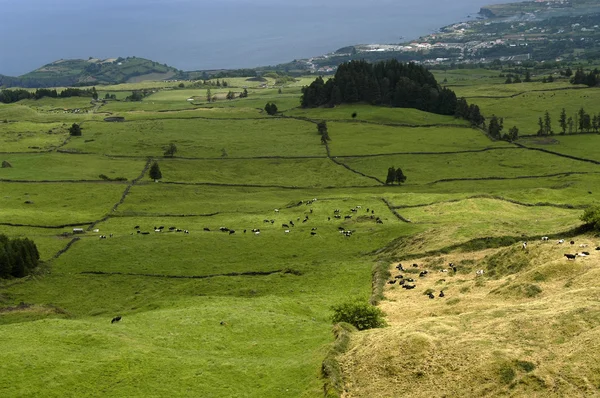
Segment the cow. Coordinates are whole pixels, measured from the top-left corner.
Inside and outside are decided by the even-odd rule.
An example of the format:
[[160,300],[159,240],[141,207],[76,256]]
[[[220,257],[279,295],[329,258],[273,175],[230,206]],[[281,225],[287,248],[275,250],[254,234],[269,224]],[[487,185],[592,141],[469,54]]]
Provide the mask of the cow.
[[565,257],[569,260],[575,260],[577,256],[576,254],[564,254]]
[[117,322],[118,322],[123,318],[120,316],[116,316],[118,317],[114,317],[111,321],[111,324]]

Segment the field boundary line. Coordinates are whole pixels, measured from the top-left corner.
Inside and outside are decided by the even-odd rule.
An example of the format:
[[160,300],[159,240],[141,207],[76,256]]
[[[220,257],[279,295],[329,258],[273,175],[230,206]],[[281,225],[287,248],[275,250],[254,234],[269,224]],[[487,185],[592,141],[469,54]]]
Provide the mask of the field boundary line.
[[531,176],[500,177],[495,176],[489,177],[460,178],[454,178],[442,179],[427,183],[426,185],[431,185],[439,183],[451,182],[470,181],[477,181],[508,180],[531,179],[546,178],[563,176],[578,175],[599,174],[599,172],[567,172],[563,173],[559,173],[543,175]]
[[540,148],[529,147],[519,143],[513,143],[516,145],[522,148],[533,151],[537,151],[571,159],[595,164],[600,165],[600,161],[598,161],[590,159],[582,158],[570,155],[552,151],[546,149]]
[[24,224],[12,223],[2,222],[0,225],[4,226],[17,227],[27,227],[31,228],[50,229],[60,229],[64,228],[82,226],[91,224],[93,222],[87,222],[67,224],[55,226],[43,225],[36,225]]
[[476,195],[458,199],[454,199],[423,204],[409,205],[395,205],[391,208],[398,209],[405,209],[427,207],[439,204],[452,203],[456,203],[473,199],[488,199],[508,202],[517,205],[527,207],[551,207],[567,209],[584,209],[588,207],[584,205],[559,204],[547,203],[548,202],[529,203],[521,202],[499,196],[491,195],[487,195]]
[[301,272],[290,269],[279,269],[281,270],[267,271],[260,271],[236,272],[220,274],[196,275],[174,275],[131,273],[113,272],[95,271],[83,271],[78,274],[85,275],[114,276],[126,276],[147,277],[173,279],[206,279],[218,277],[252,276],[266,276],[279,273],[297,275],[301,275]]
[[87,231],[93,230],[97,224],[108,220],[111,216],[125,200],[131,189],[137,182],[141,180],[148,171],[150,167],[153,160],[152,158],[148,158],[146,163],[142,171],[139,176],[132,180],[127,186],[122,194],[120,199],[112,208],[110,212],[102,218],[96,221],[88,227]]
[[[582,90],[589,89],[589,87],[565,87],[561,88],[549,89],[544,89],[525,91],[505,96],[465,96],[464,99],[474,99],[472,98],[481,99],[498,99],[515,98],[522,95],[529,93],[550,92],[560,91],[577,90]],[[452,86],[447,86],[450,87]]]
[[387,199],[383,198],[381,198],[381,199],[388,208],[392,214],[398,218],[400,220],[406,223],[412,223],[412,221],[406,218],[399,214]]
[[72,239],[71,239],[64,248],[60,250],[53,256],[51,260],[53,260],[58,259],[58,258],[69,250],[73,244],[80,240],[82,238],[76,237]]

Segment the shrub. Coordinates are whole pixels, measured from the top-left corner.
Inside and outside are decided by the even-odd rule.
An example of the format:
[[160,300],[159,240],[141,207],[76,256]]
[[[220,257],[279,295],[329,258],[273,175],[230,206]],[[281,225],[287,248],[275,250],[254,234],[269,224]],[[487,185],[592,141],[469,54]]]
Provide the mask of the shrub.
[[583,214],[580,218],[587,226],[596,230],[600,230],[600,206],[593,206],[586,209]]
[[359,330],[363,330],[385,326],[384,314],[380,309],[364,302],[356,301],[352,302],[347,302],[331,307],[334,312],[332,319],[333,323],[345,322],[354,326]]

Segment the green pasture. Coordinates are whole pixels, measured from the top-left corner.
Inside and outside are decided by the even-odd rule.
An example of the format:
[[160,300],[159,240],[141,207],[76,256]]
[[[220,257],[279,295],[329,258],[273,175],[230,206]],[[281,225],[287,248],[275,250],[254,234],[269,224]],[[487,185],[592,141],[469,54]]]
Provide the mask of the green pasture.
[[[217,160],[199,160],[165,159],[159,162],[163,176],[162,182],[182,182],[271,186],[302,187],[315,188],[319,187],[370,186],[377,185],[377,182],[354,173],[328,159],[262,159],[238,160],[225,158]],[[268,174],[263,172],[269,170]]]
[[64,123],[71,124],[94,119],[94,114],[84,112],[78,113],[62,110],[60,102],[63,99],[49,99],[49,101],[58,101],[55,108],[35,109],[21,104],[20,102],[12,104],[4,104],[0,103],[0,121],[17,122],[24,122],[24,121],[40,123]]
[[[520,140],[519,142],[529,147],[533,147],[585,159],[588,159],[600,162],[600,136],[597,134],[583,134],[571,135],[567,134],[565,135],[552,135],[549,140],[545,137],[538,138],[533,137]],[[588,164],[591,169],[595,169],[600,167],[599,165]]]
[[425,207],[400,209],[399,212],[405,217],[418,224],[427,224],[436,229],[448,229],[444,234],[456,238],[456,243],[472,239],[477,236],[530,236],[543,235],[565,231],[580,225],[579,217],[582,211],[547,207],[528,207],[516,205],[508,202],[491,199],[469,199],[456,202],[445,203]]
[[[40,254],[41,261],[48,261],[72,239],[71,235],[74,228],[87,228],[87,224],[75,227],[52,228],[19,227],[0,224],[0,233],[11,237],[32,239],[35,243]],[[45,268],[42,272],[46,271]]]
[[92,97],[80,97],[54,98],[45,97],[37,100],[23,100],[18,102],[21,105],[27,106],[40,111],[59,111],[79,109],[83,112],[92,109],[94,105]]
[[600,92],[593,89],[572,88],[567,90],[559,90],[544,92],[527,92],[512,98],[476,98],[468,99],[468,102],[477,104],[487,119],[493,114],[504,119],[505,132],[512,126],[518,126],[520,135],[535,135],[539,129],[538,120],[541,116],[543,118],[547,110],[551,117],[553,131],[558,134],[561,130],[559,120],[561,111],[564,107],[568,116],[575,120],[578,110],[582,107],[592,115],[597,113],[593,105],[600,100]]
[[154,120],[177,119],[250,119],[267,118],[268,116],[265,112],[260,109],[253,108],[231,107],[195,107],[191,109],[163,111],[127,111],[119,112],[114,115],[107,113],[103,116],[122,116],[128,121],[143,121]]
[[59,180],[103,180],[98,175],[103,174],[111,179],[123,177],[130,181],[139,176],[145,165],[145,160],[134,160],[93,155],[84,155],[61,153],[47,153],[43,154],[3,154],[2,159],[8,161],[13,167],[0,169],[0,180],[54,181]]
[[579,89],[586,86],[575,86],[566,81],[556,81],[551,83],[531,82],[525,83],[505,84],[503,81],[495,84],[480,84],[462,87],[449,87],[456,93],[457,97],[465,97],[469,103],[473,103],[478,104],[480,99],[485,98],[507,98],[514,96],[522,95],[526,93],[545,93],[561,90]]
[[99,219],[109,212],[113,205],[118,202],[125,188],[125,183],[18,183],[0,182],[0,216],[3,222],[19,224],[51,226],[78,223],[89,223]]
[[[102,87],[98,93],[117,93],[120,99],[138,89],[158,90],[140,102],[110,101],[91,114],[63,113],[72,106],[85,108],[79,99],[29,101],[0,106],[0,155],[14,167],[0,170],[0,234],[34,239],[45,262],[36,276],[0,282],[0,389],[3,396],[87,396],[322,397],[321,365],[331,344],[331,306],[355,298],[366,300],[372,294],[372,266],[383,256],[421,253],[482,237],[543,235],[563,232],[578,226],[583,207],[599,203],[600,182],[598,165],[491,141],[486,135],[457,119],[413,110],[356,105],[300,110],[300,86],[311,83],[313,76],[283,87],[259,88],[260,83],[225,77],[232,87],[210,89],[213,95],[248,86],[249,98],[205,102],[206,89],[170,89],[180,82],[149,82]],[[595,90],[560,90],[564,83],[499,85],[498,71],[461,70],[435,73],[440,82],[445,75],[460,96],[511,96],[523,86],[525,93],[512,98],[472,98],[488,119],[492,112],[505,117],[505,128],[517,124],[523,135],[547,109],[552,112],[554,130],[561,107],[573,113],[583,105],[591,114]],[[555,141],[521,140],[525,145],[600,161],[595,135],[554,136]],[[133,179],[140,175],[149,157],[157,161],[164,177],[156,183],[147,174],[129,190],[121,205],[112,211]],[[72,240],[72,227],[42,228],[76,223],[84,228],[103,218],[95,227],[99,232],[87,231],[58,259],[51,258]],[[389,166],[401,167],[408,179],[404,185],[385,186],[359,173],[385,180]],[[315,122],[327,119],[333,161],[320,141]],[[68,126],[82,122],[82,137],[70,137],[59,153],[54,149],[68,138]],[[263,110],[266,102],[275,102],[283,116],[268,117]],[[173,158],[164,158],[164,149],[171,142],[179,149]],[[124,116],[125,123],[108,123],[101,120],[108,115]],[[399,220],[382,199],[386,199],[411,224]],[[127,178],[127,182],[101,181],[99,175]],[[339,233],[339,228],[354,231],[350,238]],[[220,226],[235,230],[233,234],[219,231]],[[119,323],[109,323],[117,315],[124,317]],[[170,232],[171,226],[188,232]]]
[[139,156],[162,156],[164,152],[163,148],[173,141],[178,147],[177,156],[184,157],[216,158],[223,157],[292,156],[322,156],[326,153],[317,134],[315,125],[307,122],[274,118],[267,120],[258,119],[246,120],[190,120],[186,119],[174,120],[144,120],[121,123],[87,122],[82,129],[82,136],[73,138],[64,148],[88,153]]
[[486,178],[505,179],[528,177],[540,177],[563,173],[589,173],[600,178],[600,166],[595,166],[588,163],[561,157],[541,152],[517,148],[499,148],[499,149],[480,152],[449,154],[399,155],[392,155],[369,157],[338,157],[338,160],[354,169],[369,175],[375,176],[385,181],[389,167],[401,168],[407,177],[406,186],[431,184],[437,181],[445,180]]
[[[285,112],[285,116],[304,117],[318,120],[337,121],[345,120],[359,122],[363,121],[384,124],[429,125],[437,124],[467,126],[466,121],[449,116],[440,115],[424,112],[416,109],[396,108],[378,107],[362,104],[354,105],[341,105],[334,108],[327,108],[305,109],[299,108]],[[356,118],[351,117],[356,112]]]
[[368,155],[419,152],[449,152],[479,149],[490,147],[505,147],[510,145],[504,142],[492,142],[479,131],[471,128],[451,127],[396,127],[372,124],[331,122],[328,125],[328,132],[331,139],[329,145],[332,156]]
[[54,149],[63,143],[68,137],[68,128],[66,124],[62,123],[45,123],[23,122],[9,122],[0,124],[0,152],[34,152]]
[[485,84],[501,83],[505,82],[505,78],[500,78],[499,75],[502,72],[496,70],[482,69],[457,69],[455,70],[432,70],[432,72],[439,83],[445,86],[451,86],[452,90],[456,90],[462,86],[473,86]]

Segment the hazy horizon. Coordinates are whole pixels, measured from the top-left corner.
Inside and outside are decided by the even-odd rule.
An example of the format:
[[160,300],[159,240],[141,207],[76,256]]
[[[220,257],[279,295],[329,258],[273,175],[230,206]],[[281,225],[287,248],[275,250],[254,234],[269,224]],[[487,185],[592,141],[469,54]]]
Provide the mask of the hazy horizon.
[[3,11],[3,22],[0,26],[0,36],[7,39],[0,41],[0,74],[15,76],[21,75],[59,59],[96,57],[101,58],[136,56],[146,58],[184,70],[248,68],[277,64],[324,54],[348,45],[374,43],[393,43],[416,38],[454,22],[465,20],[468,15],[474,16],[486,4],[507,2],[499,0],[466,0],[462,1],[430,0],[395,2],[391,0],[373,0],[366,5],[364,1],[350,0],[331,0],[325,3],[312,0],[291,4],[276,0],[222,0],[218,3],[189,0],[106,0],[102,2],[63,0],[58,4],[41,0],[0,0]]

